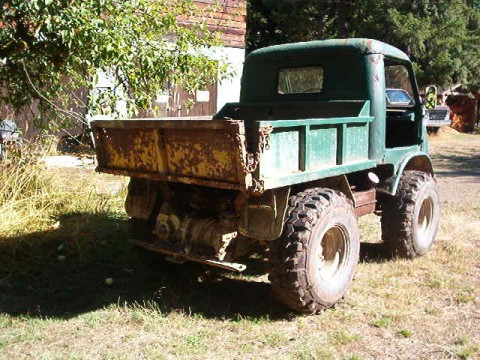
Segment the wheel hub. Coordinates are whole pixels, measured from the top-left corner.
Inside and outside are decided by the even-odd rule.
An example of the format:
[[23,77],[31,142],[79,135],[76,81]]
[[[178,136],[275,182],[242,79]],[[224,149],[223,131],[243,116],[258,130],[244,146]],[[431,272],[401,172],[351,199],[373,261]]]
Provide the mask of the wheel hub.
[[318,263],[317,270],[322,281],[331,282],[342,270],[344,268],[347,250],[347,237],[343,228],[339,226],[334,226],[327,231],[322,239],[320,249],[318,253]]
[[423,201],[419,211],[417,222],[418,235],[418,239],[419,243],[430,243],[430,234],[432,226],[433,212],[433,201],[431,197],[427,197]]

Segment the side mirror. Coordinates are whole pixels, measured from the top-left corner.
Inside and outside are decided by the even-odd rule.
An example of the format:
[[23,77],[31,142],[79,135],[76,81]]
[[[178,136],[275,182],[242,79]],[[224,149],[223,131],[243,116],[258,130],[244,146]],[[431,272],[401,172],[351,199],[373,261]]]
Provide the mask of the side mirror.
[[437,105],[437,92],[438,94],[437,87],[434,85],[428,85],[425,91],[425,105],[427,109],[432,109],[436,107]]

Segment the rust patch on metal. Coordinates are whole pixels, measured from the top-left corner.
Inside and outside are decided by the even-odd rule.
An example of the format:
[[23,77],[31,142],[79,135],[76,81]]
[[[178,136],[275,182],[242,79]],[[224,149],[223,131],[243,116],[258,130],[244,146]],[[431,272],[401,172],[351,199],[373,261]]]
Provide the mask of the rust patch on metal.
[[[96,122],[94,127],[99,157],[98,171],[113,173],[148,179],[153,179],[219,187],[223,188],[247,190],[252,181],[251,173],[256,166],[252,164],[247,165],[246,140],[242,121],[174,121],[170,120],[146,121],[126,121],[118,121],[114,124]],[[140,125],[148,125],[142,129]]]
[[369,214],[374,212],[376,207],[376,189],[370,189],[370,190],[355,192],[353,194],[355,206],[355,214],[359,217],[364,215]]
[[259,128],[258,133],[259,139],[257,149],[258,150],[254,152],[250,152],[246,154],[245,168],[245,173],[253,173],[257,168],[260,158],[260,154],[266,150],[270,150],[270,135],[273,130],[273,126],[266,126]]
[[157,145],[160,136],[158,131],[131,129],[127,131],[120,129],[108,129],[104,128],[101,132],[102,162],[110,167],[118,169],[129,170],[133,169],[144,172],[151,172],[166,173],[165,160]]
[[227,132],[221,132],[207,129],[187,130],[165,130],[165,144],[168,168],[172,175],[177,175],[216,180],[223,180],[229,182],[238,180],[238,176],[236,164],[237,158],[235,155],[238,151],[238,146],[236,143],[235,135]]
[[98,166],[96,169],[97,172],[101,172],[116,175],[128,176],[141,179],[163,181],[173,182],[177,182],[185,184],[199,185],[223,189],[238,190],[246,190],[244,184],[236,183],[230,183],[222,181],[217,181],[205,179],[199,179],[188,177],[169,175],[157,174],[153,173],[141,172],[133,170],[129,170],[113,169],[106,167]]
[[380,55],[376,54],[374,55],[372,55],[368,57],[368,61],[373,64],[377,64],[381,62],[382,59]]

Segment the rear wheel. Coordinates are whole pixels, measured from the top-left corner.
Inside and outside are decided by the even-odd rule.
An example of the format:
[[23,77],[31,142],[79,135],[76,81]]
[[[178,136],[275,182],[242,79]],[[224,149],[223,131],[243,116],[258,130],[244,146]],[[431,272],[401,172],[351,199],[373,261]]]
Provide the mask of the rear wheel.
[[354,277],[359,255],[359,238],[356,219],[351,202],[341,193],[330,189],[317,188],[298,193],[290,198],[290,207],[287,212],[286,224],[281,238],[272,244],[270,251],[271,270],[270,277],[274,294],[279,300],[292,309],[304,313],[315,313],[333,305],[343,298]]
[[384,198],[381,203],[382,211],[381,223],[382,231],[382,237],[386,250],[394,256],[405,258],[414,258],[420,256],[425,255],[431,247],[435,239],[439,227],[440,211],[440,201],[436,182],[431,174],[419,171],[408,171],[403,172],[396,195]]

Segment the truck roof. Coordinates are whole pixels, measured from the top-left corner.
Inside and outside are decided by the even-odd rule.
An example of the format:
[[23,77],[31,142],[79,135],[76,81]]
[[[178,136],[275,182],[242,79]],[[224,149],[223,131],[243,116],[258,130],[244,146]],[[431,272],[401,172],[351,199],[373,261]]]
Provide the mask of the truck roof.
[[250,61],[268,61],[280,58],[288,57],[292,55],[296,56],[301,55],[322,55],[335,53],[348,54],[382,54],[385,56],[405,61],[409,61],[408,56],[402,51],[392,46],[377,40],[362,38],[350,38],[348,39],[333,39],[294,43],[271,46],[254,51],[246,57]]

